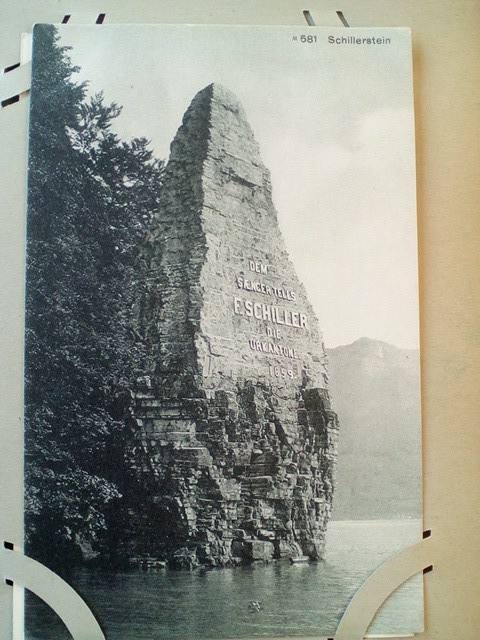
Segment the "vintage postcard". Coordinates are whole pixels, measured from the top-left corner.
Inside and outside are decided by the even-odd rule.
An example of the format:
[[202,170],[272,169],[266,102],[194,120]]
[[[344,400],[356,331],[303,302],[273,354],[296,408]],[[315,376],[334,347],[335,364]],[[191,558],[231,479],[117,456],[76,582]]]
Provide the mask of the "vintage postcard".
[[[421,447],[413,110],[410,33],[405,29],[160,25],[38,25],[34,29],[28,189],[25,363],[26,552],[64,577],[91,605],[110,640],[331,636],[355,591],[380,564],[421,537]],[[422,580],[411,580],[391,598],[370,629],[375,634],[412,634],[423,629]],[[26,638],[69,637],[61,622],[33,595],[27,599]]]

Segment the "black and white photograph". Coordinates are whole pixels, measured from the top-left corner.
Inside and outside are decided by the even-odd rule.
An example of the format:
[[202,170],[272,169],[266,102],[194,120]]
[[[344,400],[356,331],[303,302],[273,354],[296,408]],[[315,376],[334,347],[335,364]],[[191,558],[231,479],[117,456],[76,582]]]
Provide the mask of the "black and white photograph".
[[[110,640],[197,640],[263,637],[331,637],[354,594],[377,567],[422,537],[421,434],[414,126],[410,33],[408,29],[171,25],[35,25],[29,138],[25,354],[25,552],[60,575],[86,600]],[[379,635],[411,635],[424,629],[422,575],[400,586],[381,609],[368,632]],[[29,593],[26,602],[26,639],[71,638],[66,627],[44,603]]]

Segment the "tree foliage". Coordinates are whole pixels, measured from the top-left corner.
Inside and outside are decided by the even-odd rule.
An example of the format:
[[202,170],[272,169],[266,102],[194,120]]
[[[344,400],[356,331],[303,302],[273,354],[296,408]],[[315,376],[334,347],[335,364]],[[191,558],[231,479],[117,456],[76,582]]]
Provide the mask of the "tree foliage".
[[144,373],[147,357],[140,320],[136,311],[147,286],[148,266],[141,249],[158,204],[164,163],[155,159],[144,137],[122,142],[111,128],[122,109],[115,103],[106,105],[102,94],[88,95],[87,85],[72,79],[78,69],[71,63],[67,47],[61,46],[55,28],[50,25],[36,25],[31,109],[27,238],[26,353],[26,501],[27,541],[36,558],[53,562],[52,549],[58,549],[58,557],[78,553],[78,546],[99,547],[109,538],[108,523],[113,508],[121,511],[126,473],[125,454],[129,437],[130,391],[136,378]]

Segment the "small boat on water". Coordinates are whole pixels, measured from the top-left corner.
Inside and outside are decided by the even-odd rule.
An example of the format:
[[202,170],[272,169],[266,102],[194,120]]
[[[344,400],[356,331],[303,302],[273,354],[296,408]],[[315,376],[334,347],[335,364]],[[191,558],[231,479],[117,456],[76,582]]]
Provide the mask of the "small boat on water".
[[295,564],[308,563],[310,560],[309,556],[301,555],[303,556],[293,556],[290,558],[290,562],[293,564]]

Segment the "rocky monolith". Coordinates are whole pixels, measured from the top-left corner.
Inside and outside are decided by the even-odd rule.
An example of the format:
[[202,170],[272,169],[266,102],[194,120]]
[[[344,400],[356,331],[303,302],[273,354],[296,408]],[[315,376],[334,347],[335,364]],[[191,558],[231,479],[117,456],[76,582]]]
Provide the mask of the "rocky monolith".
[[325,351],[316,316],[286,251],[272,199],[270,176],[260,158],[259,149],[240,103],[229,91],[214,83],[195,95],[172,144],[161,197],[161,210],[151,240],[151,275],[156,289],[151,321],[157,334],[152,375],[144,377],[135,395],[136,473],[153,492],[164,517],[156,540],[150,540],[150,552],[179,566],[219,565],[301,555],[316,559],[323,555],[325,530],[331,511],[338,424],[329,400]]

